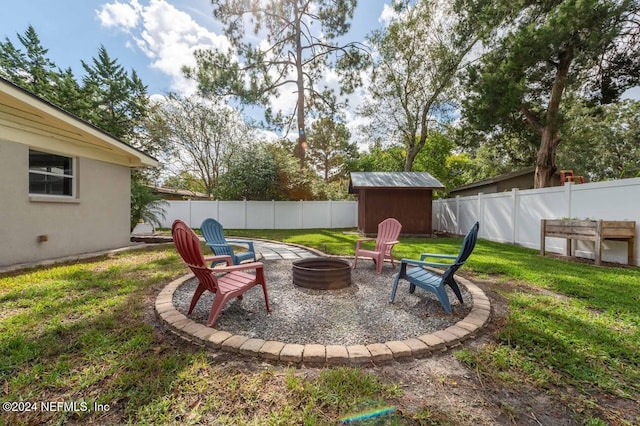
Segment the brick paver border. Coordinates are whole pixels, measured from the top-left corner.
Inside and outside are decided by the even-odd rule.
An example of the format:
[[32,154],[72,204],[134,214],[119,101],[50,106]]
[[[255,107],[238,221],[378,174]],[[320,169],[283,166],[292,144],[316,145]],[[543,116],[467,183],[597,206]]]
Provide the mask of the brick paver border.
[[236,353],[245,356],[289,364],[342,365],[371,365],[387,362],[428,357],[437,352],[441,352],[460,345],[464,341],[471,338],[489,322],[491,308],[489,299],[479,287],[467,279],[457,276],[459,283],[465,286],[473,298],[473,308],[467,316],[455,324],[445,329],[401,341],[380,342],[367,345],[350,345],[288,344],[233,334],[206,326],[190,319],[176,309],[172,302],[174,293],[177,288],[193,277],[193,274],[188,274],[169,283],[157,296],[155,304],[156,315],[170,331],[187,340],[212,349]]

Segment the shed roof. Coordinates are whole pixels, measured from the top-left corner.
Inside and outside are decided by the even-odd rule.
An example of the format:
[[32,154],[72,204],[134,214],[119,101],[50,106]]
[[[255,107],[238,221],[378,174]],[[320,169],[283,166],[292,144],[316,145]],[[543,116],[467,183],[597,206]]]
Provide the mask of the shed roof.
[[354,189],[365,188],[409,188],[432,189],[443,189],[444,185],[427,172],[352,172],[351,175],[349,188],[351,193]]

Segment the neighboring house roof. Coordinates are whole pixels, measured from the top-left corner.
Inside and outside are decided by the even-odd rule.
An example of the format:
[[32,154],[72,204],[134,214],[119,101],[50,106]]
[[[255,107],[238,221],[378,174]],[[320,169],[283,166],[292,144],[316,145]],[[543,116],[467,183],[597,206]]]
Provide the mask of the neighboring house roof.
[[211,198],[207,194],[199,192],[188,190],[177,189],[152,186],[148,186],[152,191],[156,193],[180,197],[190,199],[205,199],[209,200]]
[[479,181],[451,189],[448,193],[453,193],[461,191],[489,185],[511,179],[517,177],[533,173],[535,172],[535,166],[532,166],[516,171],[499,175]]
[[350,180],[349,192],[354,192],[353,189],[368,188],[410,188],[433,189],[443,189],[444,185],[427,172],[352,172]]
[[0,126],[2,130],[1,139],[9,141],[24,144],[36,149],[52,151],[74,156],[84,157],[130,167],[158,167],[158,160],[108,134],[102,130],[0,77]]

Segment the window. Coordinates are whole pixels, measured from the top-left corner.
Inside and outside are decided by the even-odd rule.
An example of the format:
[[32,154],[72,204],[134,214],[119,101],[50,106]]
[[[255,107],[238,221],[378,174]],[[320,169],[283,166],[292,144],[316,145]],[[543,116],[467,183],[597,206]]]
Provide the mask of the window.
[[74,186],[74,162],[73,158],[34,150],[29,150],[29,194],[63,196],[72,197],[75,195]]

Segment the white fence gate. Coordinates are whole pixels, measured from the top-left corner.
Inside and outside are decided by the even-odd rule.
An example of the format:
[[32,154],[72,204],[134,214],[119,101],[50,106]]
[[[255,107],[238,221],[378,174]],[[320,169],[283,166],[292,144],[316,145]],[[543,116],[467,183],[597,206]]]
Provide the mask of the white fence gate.
[[[513,190],[509,192],[433,200],[432,221],[434,229],[460,234],[466,233],[476,220],[480,222],[480,230],[479,237],[493,241],[512,243],[535,249],[540,249],[540,219],[554,219],[569,218],[603,220],[627,220],[636,221],[636,245],[640,223],[640,178],[580,184],[568,184],[564,186],[529,190]],[[627,258],[627,243],[605,240],[603,247],[603,260],[626,264]],[[581,257],[594,258],[594,243],[589,241],[578,241],[575,254]],[[567,240],[547,237],[546,249],[551,252],[564,253]],[[638,260],[638,250],[636,250],[636,265],[640,264]]]
[[185,201],[168,201],[165,219],[161,227],[170,228],[175,219],[180,219],[186,222],[190,227],[199,228],[204,219],[213,218],[219,221],[228,229],[299,229],[322,228],[351,228],[357,226],[357,202],[353,201],[199,201],[187,200]]

